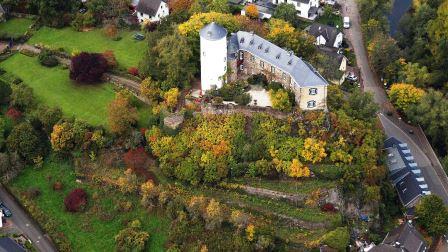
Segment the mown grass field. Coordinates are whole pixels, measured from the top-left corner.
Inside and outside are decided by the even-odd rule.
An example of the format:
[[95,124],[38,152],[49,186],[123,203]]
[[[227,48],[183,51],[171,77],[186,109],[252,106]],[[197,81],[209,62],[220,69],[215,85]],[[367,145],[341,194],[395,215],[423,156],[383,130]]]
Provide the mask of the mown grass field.
[[[69,78],[69,74],[68,70],[61,67],[48,68],[41,65],[38,61],[37,57],[30,57],[20,54],[16,54],[6,60],[0,63],[0,67],[23,80],[25,84],[33,88],[35,94],[39,101],[50,106],[57,106],[61,108],[65,116],[69,117],[73,116],[77,118],[85,121],[95,126],[102,125],[107,127],[107,105],[115,98],[114,85],[107,83],[96,85],[80,85],[72,82]],[[145,106],[141,106],[139,110],[140,118],[145,119],[148,117],[149,107]],[[146,123],[142,122],[141,126],[144,127]]]
[[133,67],[137,67],[145,52],[147,45],[145,41],[137,41],[133,39],[134,31],[120,31],[121,40],[116,41],[106,37],[101,29],[96,29],[85,32],[78,32],[69,27],[61,29],[43,27],[34,33],[33,37],[27,42],[30,44],[43,44],[55,48],[62,48],[70,53],[74,51],[103,52],[107,50],[112,50],[116,57],[119,65],[126,68]]
[[5,34],[8,36],[10,36],[14,37],[23,35],[27,30],[28,28],[33,22],[32,20],[23,18],[14,18],[12,19],[11,19],[6,22],[0,22],[0,35]]
[[[16,196],[30,188],[38,188],[42,194],[33,200],[41,210],[58,224],[57,231],[64,233],[70,242],[74,251],[115,251],[115,243],[114,238],[117,233],[125,227],[125,223],[137,219],[141,221],[143,229],[150,233],[150,240],[146,250],[151,251],[164,251],[163,247],[166,241],[169,224],[169,220],[162,216],[148,213],[147,211],[140,207],[139,200],[134,196],[125,196],[119,193],[114,193],[104,188],[86,183],[79,183],[75,182],[76,178],[74,170],[69,164],[56,161],[47,161],[42,168],[38,169],[29,167],[9,185]],[[76,188],[82,188],[88,193],[89,199],[88,207],[85,212],[79,213],[70,213],[65,211],[64,204],[64,198],[69,192]],[[117,205],[121,201],[131,201],[133,204],[133,209],[127,212],[120,209]],[[53,190],[52,186],[55,181],[61,181],[64,188],[60,191]],[[108,219],[101,218],[107,215]]]

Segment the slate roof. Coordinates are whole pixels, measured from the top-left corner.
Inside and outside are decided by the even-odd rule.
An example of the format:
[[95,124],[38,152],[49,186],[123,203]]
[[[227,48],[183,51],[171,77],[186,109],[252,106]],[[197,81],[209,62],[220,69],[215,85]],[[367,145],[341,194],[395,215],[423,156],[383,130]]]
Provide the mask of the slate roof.
[[136,8],[137,12],[147,14],[150,16],[155,16],[161,4],[162,0],[140,0]]
[[427,250],[427,245],[422,235],[416,230],[414,226],[408,222],[405,222],[398,227],[389,232],[385,238],[382,243],[391,245],[396,247],[400,247],[402,249],[407,252],[422,252]]
[[324,37],[326,41],[325,45],[329,47],[333,47],[334,44],[337,36],[340,32],[337,28],[330,26],[317,23],[313,23],[309,28],[309,33],[316,38],[320,36]]
[[213,40],[211,41],[222,39],[222,38],[227,36],[227,30],[214,22],[213,22],[209,24],[208,24],[201,29],[200,32],[200,36],[208,40]]
[[0,252],[24,252],[27,251],[16,242],[12,239],[8,237],[3,237],[1,238],[0,239]]
[[229,44],[233,43],[233,45],[229,45],[229,48],[233,47],[235,49],[246,51],[281,70],[291,75],[292,78],[299,87],[316,86],[324,86],[328,85],[327,81],[307,62],[296,56],[291,52],[289,52],[282,48],[252,33],[243,31],[238,31],[236,34],[236,39],[231,37],[229,41]]
[[424,192],[423,188],[428,186],[424,183],[424,179],[421,175],[421,171],[418,166],[414,161],[414,159],[406,143],[404,143],[393,137],[391,137],[385,141],[384,145],[388,153],[387,160],[387,165],[389,169],[389,178],[396,189],[401,202],[406,207],[412,207],[411,203],[415,201],[419,197],[423,196]]

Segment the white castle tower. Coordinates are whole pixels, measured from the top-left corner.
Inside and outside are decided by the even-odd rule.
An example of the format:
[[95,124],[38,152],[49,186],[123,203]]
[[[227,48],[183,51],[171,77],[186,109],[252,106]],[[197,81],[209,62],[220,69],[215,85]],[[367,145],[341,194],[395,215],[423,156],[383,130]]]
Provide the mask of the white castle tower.
[[215,88],[220,88],[222,87],[227,70],[227,30],[221,26],[213,22],[201,28],[200,32],[201,74],[201,88],[202,92]]

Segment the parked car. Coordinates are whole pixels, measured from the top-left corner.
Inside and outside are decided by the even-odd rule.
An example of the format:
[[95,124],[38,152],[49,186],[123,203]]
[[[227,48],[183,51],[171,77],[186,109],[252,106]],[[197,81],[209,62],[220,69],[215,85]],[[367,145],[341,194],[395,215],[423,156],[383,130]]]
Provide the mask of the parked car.
[[343,27],[347,29],[350,28],[350,18],[347,16],[346,15],[343,19]]
[[5,217],[10,217],[12,216],[12,212],[9,210],[10,209],[6,207],[4,203],[0,201],[0,208],[2,211]]
[[87,12],[87,9],[85,8],[81,8],[79,11],[80,14],[83,14]]
[[145,36],[143,34],[139,33],[135,33],[133,37],[134,37],[135,40],[137,40],[141,41],[145,39]]
[[353,82],[358,81],[358,77],[353,73],[349,73],[347,77],[346,76],[347,80],[348,80]]

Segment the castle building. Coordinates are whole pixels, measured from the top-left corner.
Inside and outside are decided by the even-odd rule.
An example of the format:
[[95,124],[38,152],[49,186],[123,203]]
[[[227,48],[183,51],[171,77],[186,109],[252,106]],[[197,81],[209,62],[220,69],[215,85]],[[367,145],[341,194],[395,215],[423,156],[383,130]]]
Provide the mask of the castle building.
[[[281,83],[285,89],[291,90],[295,95],[296,102],[302,110],[327,109],[326,102],[328,83],[309,63],[296,56],[291,52],[281,48],[251,32],[239,31],[230,35],[228,39],[226,30],[222,27],[214,23],[206,25],[200,32],[201,40],[201,87],[203,91],[209,90],[215,87],[220,88],[225,80],[231,81],[247,78],[255,74],[263,74],[267,77],[269,81],[275,81]],[[206,35],[212,38],[216,37],[216,40],[206,39]],[[221,41],[213,45],[209,41]],[[206,57],[207,53],[211,53],[213,57]],[[223,44],[227,45],[223,50]],[[226,78],[222,77],[226,74]],[[226,55],[221,54],[225,52]]]

